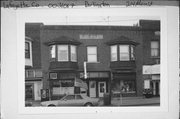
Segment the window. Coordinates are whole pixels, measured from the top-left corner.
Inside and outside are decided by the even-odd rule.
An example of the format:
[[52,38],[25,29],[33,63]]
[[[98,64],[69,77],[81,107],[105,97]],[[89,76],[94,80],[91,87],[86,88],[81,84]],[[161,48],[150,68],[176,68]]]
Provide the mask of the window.
[[29,42],[25,42],[25,58],[30,58],[30,43]]
[[57,79],[57,73],[50,73],[50,79]]
[[135,49],[134,51],[135,48],[132,44],[131,47],[131,60],[135,60]]
[[68,45],[58,45],[58,61],[68,61]]
[[111,46],[111,61],[117,61],[117,45],[113,46]]
[[151,41],[151,56],[154,57],[158,57],[159,55],[159,42],[157,41]]
[[111,85],[112,85],[112,91],[114,92],[129,93],[135,93],[136,89],[136,85],[134,80],[114,80]]
[[50,56],[52,59],[56,57],[56,49],[55,45],[51,45],[53,46],[50,46]]
[[87,49],[87,61],[90,62],[97,62],[97,47],[95,46],[88,46]]
[[129,45],[119,45],[119,52],[120,58],[119,56],[121,62],[122,61],[126,61],[130,60],[129,56],[130,58],[129,53]]
[[84,99],[80,96],[82,95],[76,95],[76,99]]
[[72,45],[71,46],[71,61],[72,61],[76,62],[77,60],[77,59],[76,46]]
[[75,95],[69,95],[64,98],[66,100],[74,100],[75,99]]

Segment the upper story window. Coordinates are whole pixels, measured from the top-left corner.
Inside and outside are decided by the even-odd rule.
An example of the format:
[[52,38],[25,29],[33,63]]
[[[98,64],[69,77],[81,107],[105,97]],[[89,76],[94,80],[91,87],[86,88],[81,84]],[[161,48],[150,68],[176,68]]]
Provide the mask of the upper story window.
[[77,46],[73,45],[51,45],[50,48],[50,57],[51,61],[55,61],[64,62],[68,61],[77,62]]
[[73,62],[77,62],[77,46],[81,44],[80,42],[72,38],[66,36],[62,36],[55,38],[50,40],[50,41],[44,43],[50,47],[50,61],[66,62],[70,62],[69,61]]
[[30,58],[30,43],[29,42],[25,42],[25,58],[29,58],[28,59]]
[[56,55],[56,47],[57,46],[54,45],[50,46],[50,57],[53,59],[55,59]]
[[58,45],[58,61],[69,61],[68,54],[68,45]]
[[117,61],[117,45],[113,45],[112,47],[111,45],[111,61]]
[[111,50],[111,61],[119,61],[117,60],[122,61],[126,61],[135,60],[135,46],[133,45],[126,45],[122,44],[124,45],[114,45],[110,46]]
[[129,51],[129,45],[119,45],[119,57],[120,61],[129,61],[130,59],[130,54],[129,56],[130,52],[129,54],[130,49]]
[[87,61],[90,62],[97,62],[97,47],[95,46],[88,46],[87,49]]
[[151,57],[159,57],[159,41],[151,41]]
[[71,48],[71,61],[72,61],[76,62],[77,60],[77,53],[76,49],[77,51],[77,46],[73,45],[72,44],[70,50]]

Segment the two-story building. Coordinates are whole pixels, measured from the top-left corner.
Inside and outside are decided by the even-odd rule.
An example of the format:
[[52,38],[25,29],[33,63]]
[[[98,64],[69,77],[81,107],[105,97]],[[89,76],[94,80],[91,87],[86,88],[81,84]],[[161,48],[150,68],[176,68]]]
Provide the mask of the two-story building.
[[[65,94],[84,93],[91,97],[103,97],[104,93],[111,93],[115,96],[119,96],[120,93],[124,96],[143,96],[144,82],[147,78],[153,83],[151,83],[154,93],[158,94],[159,84],[159,80],[156,80],[161,74],[144,74],[144,67],[145,69],[148,65],[152,71],[154,66],[158,70],[160,58],[160,42],[159,37],[160,25],[159,21],[140,20],[140,26],[97,26],[65,25],[57,25],[29,24],[25,25],[32,28],[31,32],[35,32],[35,34],[31,34],[30,38],[32,43],[37,44],[35,49],[38,50],[34,55],[32,46],[32,58],[34,57],[33,63],[30,69],[26,68],[26,71],[34,69],[42,70],[40,78],[34,77],[33,81],[26,78],[26,83],[35,82],[39,81],[43,87],[43,89],[49,89],[51,99],[56,99],[61,97]],[[76,87],[75,83],[77,79],[82,79],[87,85],[87,89]],[[158,66],[154,65],[158,63]]]

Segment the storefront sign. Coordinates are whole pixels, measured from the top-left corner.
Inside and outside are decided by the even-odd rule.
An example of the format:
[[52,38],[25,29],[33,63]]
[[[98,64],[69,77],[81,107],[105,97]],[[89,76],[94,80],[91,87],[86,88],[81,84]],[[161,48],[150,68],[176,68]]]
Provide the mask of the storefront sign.
[[80,39],[103,39],[103,35],[99,34],[81,34],[79,35]]

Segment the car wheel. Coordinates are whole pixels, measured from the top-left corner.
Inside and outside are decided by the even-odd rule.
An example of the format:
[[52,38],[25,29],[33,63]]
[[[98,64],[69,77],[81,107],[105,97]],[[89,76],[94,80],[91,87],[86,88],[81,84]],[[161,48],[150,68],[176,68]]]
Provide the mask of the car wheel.
[[49,105],[47,106],[49,107],[55,107],[55,105],[51,104]]
[[93,104],[89,102],[84,105],[86,106],[93,106]]

